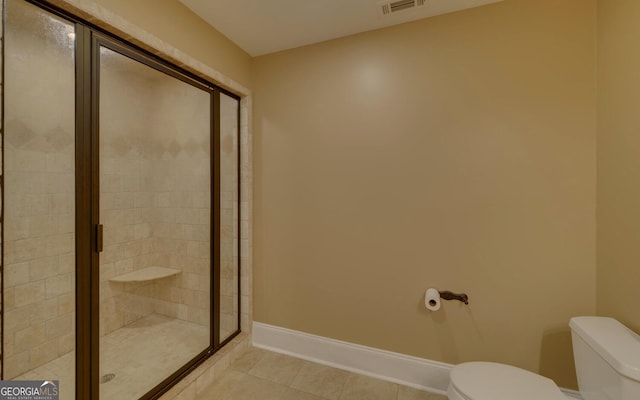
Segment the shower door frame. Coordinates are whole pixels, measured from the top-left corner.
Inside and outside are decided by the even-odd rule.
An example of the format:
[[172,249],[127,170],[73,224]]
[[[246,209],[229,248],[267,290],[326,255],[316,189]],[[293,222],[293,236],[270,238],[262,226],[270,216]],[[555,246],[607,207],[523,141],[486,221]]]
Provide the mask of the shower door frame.
[[[240,97],[135,45],[56,6],[41,0],[23,0],[75,24],[75,44],[76,100],[75,104],[76,232],[76,264],[75,277],[76,327],[75,338],[76,342],[75,387],[76,399],[99,399],[100,372],[99,367],[99,239],[99,166],[99,50],[101,46],[116,52],[205,91],[210,95],[211,204],[210,281],[210,344],[190,361],[154,387],[142,399],[157,399],[241,332],[241,280],[240,245],[237,250],[238,268],[238,316],[237,329],[220,343],[220,310],[219,306],[220,286],[220,94],[224,93],[240,102]],[[237,147],[238,243],[241,236],[241,217],[239,204],[241,183],[240,154],[241,142],[238,137]],[[4,259],[4,228],[2,232],[2,256]],[[5,207],[1,208],[0,220],[4,221]],[[240,107],[238,106],[238,135],[240,127]],[[1,120],[4,134],[4,111]],[[3,84],[2,108],[5,101]],[[4,201],[4,186],[1,194]],[[5,146],[1,146],[4,157]]]

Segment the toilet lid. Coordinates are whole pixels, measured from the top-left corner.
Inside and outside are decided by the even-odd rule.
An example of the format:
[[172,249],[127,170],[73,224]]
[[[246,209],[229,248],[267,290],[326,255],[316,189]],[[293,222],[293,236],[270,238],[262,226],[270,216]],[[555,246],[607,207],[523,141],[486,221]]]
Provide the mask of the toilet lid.
[[566,400],[566,398],[552,380],[519,368],[502,364],[487,362],[470,362],[457,365],[450,371],[451,383],[458,392],[470,400],[542,400]]

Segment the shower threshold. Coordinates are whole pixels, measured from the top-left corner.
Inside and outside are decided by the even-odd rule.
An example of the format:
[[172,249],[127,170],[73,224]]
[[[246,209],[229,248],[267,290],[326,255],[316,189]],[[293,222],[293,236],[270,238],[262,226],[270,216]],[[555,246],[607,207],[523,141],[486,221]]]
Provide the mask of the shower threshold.
[[[101,349],[100,372],[101,376],[112,374],[112,379],[100,384],[100,396],[102,400],[121,400],[138,399],[160,382],[185,364],[209,344],[209,333],[206,327],[182,320],[152,314],[113,332],[101,338]],[[75,352],[70,352],[39,367],[12,379],[19,380],[60,380],[60,400],[75,400],[74,387],[74,374]]]

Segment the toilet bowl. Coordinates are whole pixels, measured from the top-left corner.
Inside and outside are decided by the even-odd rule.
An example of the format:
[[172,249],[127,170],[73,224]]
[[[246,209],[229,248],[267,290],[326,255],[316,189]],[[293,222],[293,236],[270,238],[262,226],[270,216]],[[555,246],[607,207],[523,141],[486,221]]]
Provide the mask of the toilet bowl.
[[562,393],[552,380],[519,368],[503,364],[488,362],[471,362],[458,365],[452,369],[450,376],[450,383],[447,395],[450,400],[562,400],[567,400],[566,396]]
[[[576,370],[580,392],[584,400],[636,400],[640,399],[640,336],[614,319],[605,317],[573,317],[570,322]],[[456,365],[451,371],[448,392],[449,400],[566,400],[572,398],[563,394],[552,380],[516,367],[492,362],[470,362]]]

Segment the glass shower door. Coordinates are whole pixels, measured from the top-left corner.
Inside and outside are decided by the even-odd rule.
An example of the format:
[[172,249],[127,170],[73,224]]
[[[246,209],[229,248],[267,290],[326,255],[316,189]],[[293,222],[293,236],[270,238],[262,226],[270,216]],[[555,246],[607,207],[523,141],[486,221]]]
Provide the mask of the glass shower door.
[[173,375],[212,345],[211,321],[212,251],[211,242],[212,176],[212,98],[211,91],[169,72],[159,64],[106,42],[99,47],[99,206],[103,237],[102,251],[100,255],[100,399],[138,399]]
[[76,145],[75,126],[75,31],[74,24],[24,1],[7,0],[4,45],[4,145],[3,224],[4,238],[3,271],[4,286],[3,323],[3,379],[56,381],[61,400],[75,399],[75,354],[76,350],[75,319],[75,286],[76,250],[75,158]]
[[240,196],[239,185],[240,181],[239,170],[239,100],[224,93],[220,93],[219,98],[220,147],[219,145],[220,183],[220,235],[219,239],[220,253],[220,318],[219,327],[220,343],[233,336],[240,328],[239,289],[240,269],[240,240],[245,238],[240,238],[239,212]]
[[247,217],[239,214],[240,187],[239,98],[174,66],[106,34],[94,31],[74,16],[44,4],[22,0],[5,0],[3,72],[2,92],[4,101],[0,227],[2,246],[2,379],[56,381],[61,399],[146,399],[158,396],[240,333],[240,248],[247,257]]

